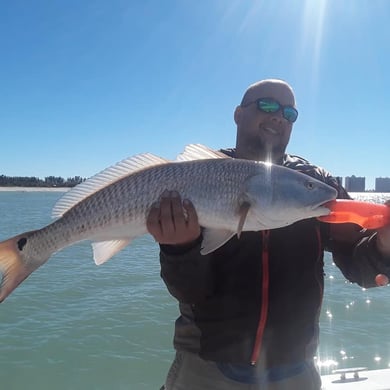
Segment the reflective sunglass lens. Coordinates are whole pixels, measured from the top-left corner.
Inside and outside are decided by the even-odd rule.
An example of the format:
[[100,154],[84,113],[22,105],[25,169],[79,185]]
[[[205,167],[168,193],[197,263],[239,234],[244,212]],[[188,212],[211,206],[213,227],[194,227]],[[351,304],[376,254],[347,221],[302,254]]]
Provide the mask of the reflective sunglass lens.
[[283,110],[283,114],[284,118],[288,120],[290,123],[295,122],[298,116],[298,114],[297,110],[292,107],[285,107]]
[[271,113],[276,112],[280,109],[280,105],[277,101],[270,99],[259,99],[258,102],[258,108],[263,111],[265,112],[269,112]]
[[287,120],[292,123],[295,122],[298,116],[298,112],[297,111],[294,107],[290,106],[283,106],[277,101],[271,98],[261,98],[257,100],[257,103],[258,109],[264,112],[269,113],[273,113],[278,112],[281,108],[283,113],[283,117]]

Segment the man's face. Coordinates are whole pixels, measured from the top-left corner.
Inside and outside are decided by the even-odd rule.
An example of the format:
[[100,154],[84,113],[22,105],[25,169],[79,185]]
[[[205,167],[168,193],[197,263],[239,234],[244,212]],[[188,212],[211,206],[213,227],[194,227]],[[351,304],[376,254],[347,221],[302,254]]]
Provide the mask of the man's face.
[[249,91],[245,98],[243,104],[236,109],[235,118],[237,125],[237,134],[241,144],[250,150],[256,149],[265,153],[270,153],[275,156],[283,155],[288,144],[292,129],[292,123],[283,117],[282,110],[272,113],[263,112],[258,109],[256,101],[260,98],[272,98],[278,102],[283,106],[295,106],[295,101],[294,96],[290,88],[285,84],[281,82],[267,82],[256,87]]

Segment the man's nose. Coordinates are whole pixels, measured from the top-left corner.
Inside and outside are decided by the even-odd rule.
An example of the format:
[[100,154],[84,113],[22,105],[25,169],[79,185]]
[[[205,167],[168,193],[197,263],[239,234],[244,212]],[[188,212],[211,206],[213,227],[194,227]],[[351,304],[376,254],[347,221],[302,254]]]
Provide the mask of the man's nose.
[[285,119],[282,114],[282,110],[280,110],[278,111],[270,114],[273,116],[271,116],[271,120],[277,122],[281,122]]

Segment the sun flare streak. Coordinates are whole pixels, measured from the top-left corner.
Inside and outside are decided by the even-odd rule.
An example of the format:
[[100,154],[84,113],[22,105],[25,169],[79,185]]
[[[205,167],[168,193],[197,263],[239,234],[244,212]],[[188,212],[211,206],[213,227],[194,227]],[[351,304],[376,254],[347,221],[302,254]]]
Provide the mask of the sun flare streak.
[[319,0],[315,1],[307,0],[305,2],[303,13],[303,26],[301,44],[301,53],[306,56],[309,54],[312,58],[313,64],[312,68],[313,70],[313,81],[317,82],[320,71],[321,55],[324,36],[324,28],[327,12],[327,0]]

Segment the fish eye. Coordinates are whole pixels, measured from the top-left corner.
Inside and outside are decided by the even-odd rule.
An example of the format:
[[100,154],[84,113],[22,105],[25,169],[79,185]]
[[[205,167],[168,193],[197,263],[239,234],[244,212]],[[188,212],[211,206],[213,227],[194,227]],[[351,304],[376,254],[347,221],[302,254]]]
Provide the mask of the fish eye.
[[311,181],[307,181],[306,184],[306,188],[309,190],[311,190],[315,188],[315,186],[313,182]]

